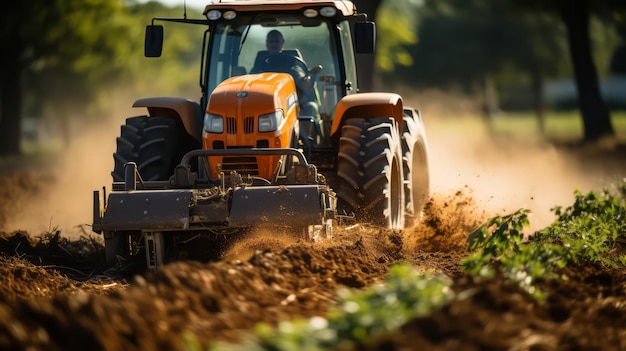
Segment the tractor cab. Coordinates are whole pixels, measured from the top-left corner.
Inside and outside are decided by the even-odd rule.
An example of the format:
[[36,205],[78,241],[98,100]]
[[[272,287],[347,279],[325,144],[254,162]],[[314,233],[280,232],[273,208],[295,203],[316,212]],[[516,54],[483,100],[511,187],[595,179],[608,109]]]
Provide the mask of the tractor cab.
[[[260,81],[254,77],[244,78],[249,75],[269,72],[290,74],[294,81],[298,98],[297,111],[299,124],[297,132],[302,148],[309,149],[331,146],[330,133],[337,103],[344,97],[358,92],[353,42],[356,43],[356,52],[373,53],[374,34],[373,23],[365,21],[365,17],[356,15],[353,3],[335,1],[317,2],[282,1],[275,6],[261,5],[255,1],[243,2],[218,2],[207,5],[204,12],[208,29],[205,33],[201,84],[203,94],[200,105],[215,125],[219,125],[219,115],[225,122],[228,117],[215,110],[211,103],[211,96],[220,84],[233,77]],[[162,42],[162,26],[148,26],[146,41],[146,56],[159,56]],[[277,112],[259,110],[242,118],[254,117],[256,127],[261,116]],[[230,145],[234,147],[247,147],[257,145],[248,143],[247,145]],[[281,42],[278,48],[274,48],[277,37]],[[271,145],[271,147],[289,147],[290,145]],[[278,113],[287,116],[286,110]]]
[[[297,92],[299,112],[299,119],[302,123],[313,122],[313,129],[306,131],[310,134],[308,140],[315,139],[316,143],[320,143],[332,120],[335,107],[340,98],[353,92],[352,87],[356,82],[356,77],[352,76],[354,69],[344,70],[344,58],[338,52],[349,52],[353,50],[342,50],[340,45],[351,45],[351,39],[338,36],[337,26],[348,26],[347,20],[336,24],[333,18],[320,15],[318,11],[282,12],[236,12],[237,16],[229,20],[224,18],[224,14],[215,8],[206,12],[207,18],[217,18],[209,44],[206,80],[207,92],[209,96],[219,84],[229,77],[254,73],[268,72],[289,73],[294,80]],[[282,39],[283,45],[277,50],[268,50],[278,36]]]

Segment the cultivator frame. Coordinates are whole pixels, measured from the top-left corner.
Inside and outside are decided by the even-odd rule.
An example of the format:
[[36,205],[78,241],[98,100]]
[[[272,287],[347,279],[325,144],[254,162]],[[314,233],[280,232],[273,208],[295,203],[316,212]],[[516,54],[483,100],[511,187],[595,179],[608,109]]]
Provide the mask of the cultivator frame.
[[[335,194],[314,165],[309,164],[301,151],[289,148],[281,149],[253,149],[207,150],[200,149],[187,152],[168,181],[143,181],[135,163],[131,161],[125,165],[125,182],[115,182],[106,202],[101,206],[100,191],[94,191],[94,207],[93,230],[98,233],[104,233],[105,239],[114,237],[119,232],[141,232],[145,240],[147,265],[150,269],[160,265],[165,261],[164,238],[173,233],[203,231],[222,232],[229,228],[233,234],[238,229],[258,227],[284,228],[305,234],[322,231],[330,235],[335,214],[336,199]],[[292,165],[281,173],[278,167],[272,180],[251,176],[245,177],[232,170],[228,176],[221,172],[218,179],[209,179],[206,159],[213,156],[281,156],[283,161]],[[192,172],[190,164],[193,158],[198,158],[201,172]]]

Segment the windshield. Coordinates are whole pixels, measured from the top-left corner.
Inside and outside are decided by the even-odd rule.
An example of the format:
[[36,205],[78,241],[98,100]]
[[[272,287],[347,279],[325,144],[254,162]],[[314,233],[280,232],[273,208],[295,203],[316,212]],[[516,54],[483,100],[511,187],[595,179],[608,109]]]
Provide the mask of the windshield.
[[268,56],[266,44],[266,39],[270,31],[277,30],[281,33],[284,40],[283,53],[296,56],[303,60],[309,70],[319,65],[323,68],[316,76],[316,88],[319,92],[321,108],[331,114],[337,101],[338,96],[341,96],[340,87],[336,82],[341,82],[342,73],[338,61],[335,39],[331,34],[330,30],[335,24],[328,22],[295,17],[292,15],[263,13],[259,15],[239,18],[233,21],[218,23],[214,28],[208,60],[208,75],[207,86],[209,95],[220,82],[230,77],[255,72],[254,67],[256,62]]

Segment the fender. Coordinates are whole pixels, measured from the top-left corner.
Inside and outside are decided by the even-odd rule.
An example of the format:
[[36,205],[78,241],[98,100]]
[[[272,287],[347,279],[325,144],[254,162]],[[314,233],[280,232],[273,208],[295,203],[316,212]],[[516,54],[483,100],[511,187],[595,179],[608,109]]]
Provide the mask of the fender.
[[173,97],[151,97],[136,100],[131,107],[143,107],[148,108],[149,116],[158,117],[167,117],[177,119],[181,121],[187,133],[199,141],[201,141],[202,133],[202,124],[203,114],[198,103],[189,99]]
[[331,129],[331,136],[334,136],[341,128],[345,121],[351,118],[386,117],[393,117],[396,121],[400,132],[403,127],[403,101],[400,95],[392,93],[371,92],[373,93],[362,93],[346,96],[337,103],[335,111],[335,117]]

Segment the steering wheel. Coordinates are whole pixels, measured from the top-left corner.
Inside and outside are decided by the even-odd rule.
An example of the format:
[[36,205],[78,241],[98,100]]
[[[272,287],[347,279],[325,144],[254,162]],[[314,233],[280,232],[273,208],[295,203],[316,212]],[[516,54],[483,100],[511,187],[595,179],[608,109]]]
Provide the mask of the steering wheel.
[[[303,60],[298,57],[293,56],[288,54],[280,53],[269,54],[269,56],[263,60],[262,70],[267,72],[268,71],[272,71],[286,73],[290,73],[294,78],[297,82],[303,78],[308,74],[308,68],[306,64]],[[301,68],[301,73],[298,68]]]

